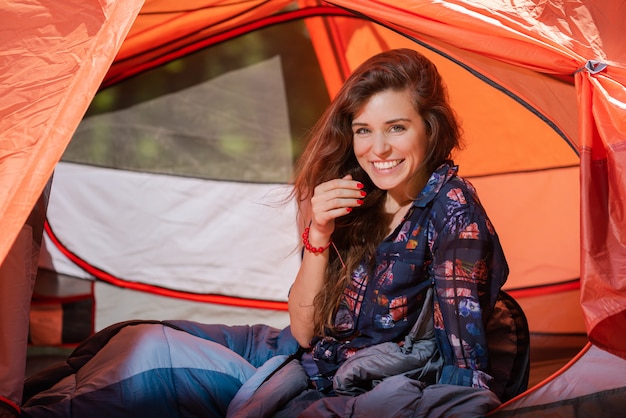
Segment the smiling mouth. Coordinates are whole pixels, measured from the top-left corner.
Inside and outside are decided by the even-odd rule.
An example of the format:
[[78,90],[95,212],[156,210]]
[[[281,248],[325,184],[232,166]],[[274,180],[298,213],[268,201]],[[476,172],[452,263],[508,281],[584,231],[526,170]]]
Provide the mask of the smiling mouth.
[[388,170],[393,168],[400,164],[403,160],[391,160],[389,161],[380,161],[372,162],[373,167],[378,170]]

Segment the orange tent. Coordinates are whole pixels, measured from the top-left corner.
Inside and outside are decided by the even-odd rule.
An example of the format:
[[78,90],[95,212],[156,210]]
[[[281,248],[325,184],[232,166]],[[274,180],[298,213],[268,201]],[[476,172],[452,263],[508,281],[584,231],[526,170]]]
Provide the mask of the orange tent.
[[[626,340],[620,338],[626,327],[625,243],[621,236],[625,226],[621,202],[626,193],[624,176],[626,128],[626,47],[621,38],[621,23],[626,13],[623,1],[515,2],[454,0],[450,1],[258,1],[234,2],[190,0],[183,3],[154,0],[142,2],[78,2],[72,7],[42,0],[35,5],[14,2],[2,17],[3,53],[0,59],[4,88],[11,91],[1,109],[2,138],[0,176],[5,187],[0,192],[0,221],[7,238],[0,243],[0,259],[4,259],[70,141],[98,88],[103,90],[198,51],[265,27],[303,18],[330,98],[351,70],[370,55],[384,49],[401,46],[418,48],[432,57],[446,78],[454,105],[463,121],[468,147],[455,158],[463,174],[474,182],[501,236],[512,271],[507,287],[521,301],[534,332],[579,332],[578,317],[593,345],[626,359]],[[573,313],[551,320],[544,307],[554,302],[573,307]],[[205,301],[232,303],[230,290],[208,289]],[[124,275],[99,275],[94,269],[94,277],[113,282]],[[124,276],[122,281],[132,288],[136,278]],[[165,293],[183,297],[184,291],[170,290]],[[95,259],[89,263],[112,270]],[[142,283],[136,288],[150,288],[151,283]],[[73,247],[69,252],[84,261]]]

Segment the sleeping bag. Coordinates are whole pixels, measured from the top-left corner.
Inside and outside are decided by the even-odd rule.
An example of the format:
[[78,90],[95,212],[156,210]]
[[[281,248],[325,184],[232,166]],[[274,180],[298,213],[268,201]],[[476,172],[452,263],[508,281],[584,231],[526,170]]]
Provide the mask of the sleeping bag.
[[173,417],[225,417],[229,403],[242,385],[255,374],[257,368],[271,358],[280,359],[280,355],[294,353],[299,348],[288,329],[280,330],[264,325],[243,326],[209,325],[188,321],[129,321],[110,326],[85,341],[64,362],[38,373],[26,381],[22,411],[24,417],[104,418]]

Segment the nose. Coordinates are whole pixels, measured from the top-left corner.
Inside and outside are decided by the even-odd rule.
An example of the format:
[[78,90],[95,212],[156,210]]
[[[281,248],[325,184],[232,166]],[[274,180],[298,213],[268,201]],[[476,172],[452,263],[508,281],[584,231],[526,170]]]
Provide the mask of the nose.
[[372,149],[375,155],[382,157],[386,156],[390,151],[391,147],[387,139],[385,134],[381,132],[376,133],[373,140]]

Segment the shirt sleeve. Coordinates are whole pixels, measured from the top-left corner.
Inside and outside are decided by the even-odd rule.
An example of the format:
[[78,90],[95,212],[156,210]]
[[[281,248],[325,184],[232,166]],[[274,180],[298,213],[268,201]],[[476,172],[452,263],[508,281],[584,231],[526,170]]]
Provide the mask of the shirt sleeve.
[[[494,246],[500,246],[483,208],[467,194],[471,193],[461,188],[450,188],[440,199],[433,226],[434,233],[432,273],[435,287],[434,319],[435,331],[444,359],[444,369],[439,383],[488,388],[492,377],[487,374],[488,362],[488,351],[483,317],[487,317],[492,308],[491,303],[493,290],[491,285],[494,263]],[[499,290],[500,280],[494,290]]]

